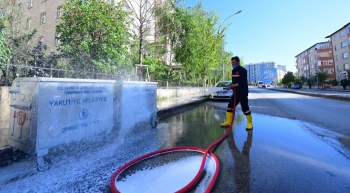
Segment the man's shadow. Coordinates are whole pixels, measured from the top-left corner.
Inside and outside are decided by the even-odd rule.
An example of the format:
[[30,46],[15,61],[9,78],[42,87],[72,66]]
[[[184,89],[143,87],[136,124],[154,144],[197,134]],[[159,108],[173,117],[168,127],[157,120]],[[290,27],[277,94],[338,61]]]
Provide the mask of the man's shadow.
[[234,138],[234,136],[231,132],[227,139],[229,147],[233,156],[234,160],[234,170],[233,172],[234,176],[234,180],[237,187],[237,192],[250,192],[250,175],[251,171],[250,164],[250,157],[249,157],[251,145],[252,145],[252,130],[248,130],[247,133],[247,137],[245,142],[243,146],[242,152],[240,152],[236,145]]

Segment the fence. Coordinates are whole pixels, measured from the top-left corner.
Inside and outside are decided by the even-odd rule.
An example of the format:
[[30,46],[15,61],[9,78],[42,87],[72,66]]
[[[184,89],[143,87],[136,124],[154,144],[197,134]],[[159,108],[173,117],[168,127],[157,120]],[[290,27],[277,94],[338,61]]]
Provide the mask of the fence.
[[[118,74],[108,74],[92,72],[79,70],[59,69],[43,67],[30,66],[15,64],[0,64],[2,66],[6,68],[6,73],[7,77],[3,77],[0,72],[0,85],[7,85],[11,85],[12,81],[17,77],[41,77],[64,78],[87,79],[112,80],[117,80],[132,81],[132,75],[126,75],[126,73],[119,71]],[[202,83],[197,83],[174,81],[169,82],[165,80],[152,80],[149,82],[157,82],[159,87],[202,87]],[[8,75],[12,74],[12,76]],[[6,84],[6,80],[8,83]],[[11,73],[8,72],[11,71]]]
[[[2,84],[5,85],[7,80],[9,84],[17,77],[42,77],[65,78],[88,79],[114,80],[116,80],[119,76],[119,78],[124,76],[120,75],[114,74],[108,74],[92,72],[79,70],[59,69],[43,67],[30,66],[15,64],[1,64],[0,66],[5,66],[6,68],[6,77],[4,78],[0,78]],[[11,77],[10,74],[11,74],[9,71],[13,72]]]
[[168,82],[164,80],[151,80],[151,82],[156,82],[158,83],[158,87],[201,87],[203,86],[202,83],[198,83],[182,82],[177,82],[179,81],[173,82]]

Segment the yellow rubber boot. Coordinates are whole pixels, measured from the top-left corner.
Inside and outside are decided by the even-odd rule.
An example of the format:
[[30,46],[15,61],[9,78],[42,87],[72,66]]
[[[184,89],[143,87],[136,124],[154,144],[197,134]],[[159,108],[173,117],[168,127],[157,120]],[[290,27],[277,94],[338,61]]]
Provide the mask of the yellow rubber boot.
[[252,114],[248,114],[250,115],[246,115],[247,120],[247,124],[246,129],[249,130],[253,129],[252,116]]
[[225,122],[220,124],[222,127],[230,126],[233,118],[233,112],[226,112],[226,121]]

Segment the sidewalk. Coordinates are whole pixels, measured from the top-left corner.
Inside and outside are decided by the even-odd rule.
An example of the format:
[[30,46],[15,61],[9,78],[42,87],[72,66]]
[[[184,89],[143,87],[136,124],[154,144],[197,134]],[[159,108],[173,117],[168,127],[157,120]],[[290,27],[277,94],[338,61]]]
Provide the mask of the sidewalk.
[[276,90],[284,92],[296,93],[310,96],[321,97],[326,98],[339,100],[348,101],[350,102],[350,90],[337,90],[325,89],[326,90],[319,89],[309,89],[303,88],[299,89],[295,89],[280,87],[275,87],[271,88],[267,88],[271,90]]

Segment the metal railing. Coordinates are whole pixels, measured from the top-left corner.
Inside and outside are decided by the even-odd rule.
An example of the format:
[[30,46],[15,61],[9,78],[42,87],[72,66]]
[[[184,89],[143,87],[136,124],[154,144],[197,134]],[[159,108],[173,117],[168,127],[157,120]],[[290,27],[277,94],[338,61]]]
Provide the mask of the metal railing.
[[[133,75],[115,74],[110,74],[98,73],[86,71],[78,70],[60,69],[44,67],[32,66],[16,64],[0,64],[2,66],[6,68],[6,78],[0,78],[0,85],[6,85],[6,79],[7,78],[8,82],[10,86],[14,78],[19,77],[32,77],[65,78],[88,79],[113,80],[118,80],[133,81]],[[202,87],[202,83],[187,82],[175,81],[171,81],[167,82],[166,80],[152,80],[151,78],[151,82],[158,82],[158,87],[162,88],[181,87]],[[17,68],[14,71],[13,68]]]
[[[31,66],[16,64],[1,64],[0,66],[5,66],[6,68],[6,78],[1,80],[1,85],[6,84],[6,79],[11,83],[14,78],[17,77],[43,77],[62,78],[66,78],[87,79],[92,79],[113,80],[117,80],[115,79],[124,77],[122,75],[112,74],[97,73],[93,72],[78,70],[61,69],[42,67]],[[14,70],[9,68],[17,68]]]
[[201,87],[203,86],[202,83],[197,83],[183,82],[175,81],[174,83],[174,81],[166,83],[168,82],[165,80],[151,80],[151,82],[156,82],[158,83],[158,87],[164,88],[171,87],[169,88],[174,87]]

